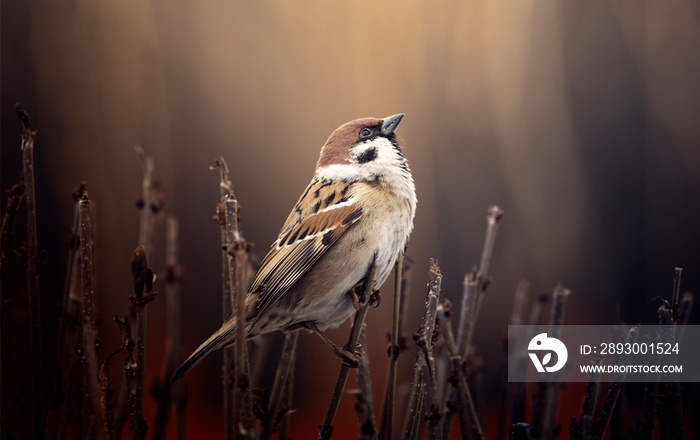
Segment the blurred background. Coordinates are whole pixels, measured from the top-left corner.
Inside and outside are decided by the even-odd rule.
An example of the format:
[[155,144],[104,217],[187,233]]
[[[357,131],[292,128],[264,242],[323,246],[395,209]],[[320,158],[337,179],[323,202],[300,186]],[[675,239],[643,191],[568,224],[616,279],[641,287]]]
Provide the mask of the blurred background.
[[[502,339],[511,316],[513,292],[521,278],[530,281],[532,296],[551,291],[558,281],[572,291],[565,319],[569,324],[655,323],[659,296],[670,298],[674,266],[683,267],[682,290],[698,291],[700,275],[700,3],[686,0],[580,2],[504,1],[268,2],[50,1],[14,2],[2,0],[1,45],[2,190],[18,181],[21,128],[13,104],[25,106],[38,133],[36,147],[39,247],[48,251],[41,285],[45,335],[56,334],[56,305],[63,289],[68,237],[73,215],[71,192],[83,179],[96,206],[98,315],[104,356],[120,344],[112,316],[124,314],[131,287],[129,260],[138,238],[138,199],[142,173],[134,145],[140,145],[155,158],[156,175],[165,198],[165,212],[180,219],[184,306],[185,349],[188,353],[218,327],[221,319],[219,229],[211,219],[219,196],[218,174],[208,169],[219,155],[227,160],[241,209],[241,230],[262,256],[312,175],[321,146],[336,126],[359,117],[406,113],[399,132],[415,178],[419,203],[408,255],[415,263],[408,332],[417,330],[422,312],[429,256],[439,259],[444,277],[442,294],[458,304],[464,273],[480,260],[489,204],[505,209],[491,267],[492,280],[476,332],[476,346],[485,358],[487,385],[498,387]],[[292,437],[305,439],[318,432],[340,362],[315,337],[301,336]],[[222,436],[219,354],[207,359],[189,375],[188,434]],[[369,313],[370,350],[377,400],[382,393],[386,366],[385,330],[390,327],[391,283],[386,284],[383,305]],[[149,379],[162,375],[165,302],[161,297],[149,305]],[[345,397],[336,425],[337,438],[357,437],[351,396]],[[484,397],[487,436],[494,435],[495,403]],[[165,268],[163,226],[156,241],[155,271]],[[3,369],[21,367],[23,359],[3,357]],[[346,340],[349,324],[329,334],[337,342]],[[51,365],[56,345],[47,338],[45,365]],[[23,291],[2,289],[4,297],[21,302]],[[565,424],[572,414],[559,414]]]

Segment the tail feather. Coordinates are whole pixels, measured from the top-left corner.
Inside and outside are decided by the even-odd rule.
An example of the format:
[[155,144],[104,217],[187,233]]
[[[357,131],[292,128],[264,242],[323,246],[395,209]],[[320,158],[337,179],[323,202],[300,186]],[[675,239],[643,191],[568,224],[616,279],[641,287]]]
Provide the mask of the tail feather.
[[178,380],[186,374],[205,357],[212,352],[221,348],[233,342],[235,331],[235,321],[232,319],[225,323],[222,327],[213,334],[194,351],[184,363],[180,366],[172,377],[171,382]]

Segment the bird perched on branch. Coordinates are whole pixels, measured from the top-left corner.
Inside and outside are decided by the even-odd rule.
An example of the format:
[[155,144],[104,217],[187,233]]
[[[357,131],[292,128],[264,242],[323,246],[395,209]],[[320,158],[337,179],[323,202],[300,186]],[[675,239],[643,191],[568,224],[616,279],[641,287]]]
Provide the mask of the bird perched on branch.
[[[363,118],[346,123],[333,132],[322,148],[313,179],[294,207],[256,274],[246,298],[246,333],[249,338],[279,330],[285,332],[305,328],[318,334],[335,349],[336,354],[352,360],[354,355],[334,345],[322,333],[325,329],[338,327],[356,311],[357,299],[353,288],[366,279],[373,264],[377,266],[373,288],[378,289],[388,277],[399,254],[404,248],[412,230],[417,200],[412,175],[395,134],[404,114],[398,114],[383,119]],[[173,381],[187,373],[210,352],[233,343],[238,323],[234,316],[195,350],[174,375]]]

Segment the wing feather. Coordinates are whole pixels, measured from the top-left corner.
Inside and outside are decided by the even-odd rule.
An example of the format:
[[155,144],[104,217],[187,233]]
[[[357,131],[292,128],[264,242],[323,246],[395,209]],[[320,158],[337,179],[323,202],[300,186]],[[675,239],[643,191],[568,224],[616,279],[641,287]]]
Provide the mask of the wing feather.
[[[286,293],[343,234],[362,217],[362,209],[355,204],[352,195],[348,188],[352,184],[339,183],[330,185],[324,181],[314,181],[306,191],[290,215],[277,240],[263,260],[250,288],[250,293],[258,295],[256,318],[260,317],[263,311]],[[342,190],[349,195],[331,205],[335,198],[330,196],[337,190]]]

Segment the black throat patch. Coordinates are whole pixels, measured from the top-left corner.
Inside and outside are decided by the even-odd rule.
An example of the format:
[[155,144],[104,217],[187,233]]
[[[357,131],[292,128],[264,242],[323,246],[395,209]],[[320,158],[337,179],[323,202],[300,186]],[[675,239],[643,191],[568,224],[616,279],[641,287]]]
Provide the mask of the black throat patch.
[[358,163],[362,164],[365,163],[375,160],[377,157],[377,149],[373,147],[368,149],[358,156],[357,159]]

